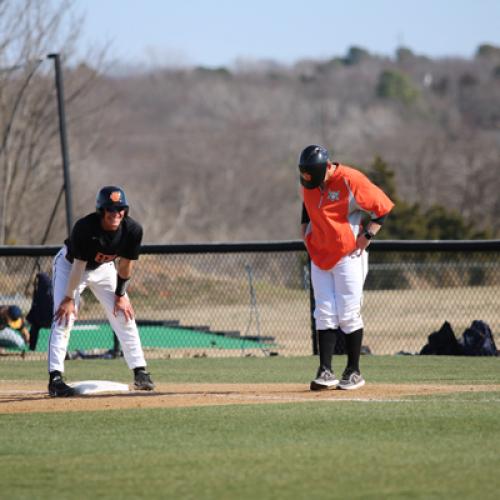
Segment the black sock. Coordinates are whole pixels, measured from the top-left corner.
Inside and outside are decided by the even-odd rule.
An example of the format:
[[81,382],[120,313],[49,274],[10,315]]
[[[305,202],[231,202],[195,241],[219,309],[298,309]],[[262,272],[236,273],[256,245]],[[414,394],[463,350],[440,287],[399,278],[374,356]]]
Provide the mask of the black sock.
[[62,376],[62,373],[59,371],[56,370],[54,371],[49,372],[49,380],[51,381],[57,376]]
[[362,340],[363,336],[363,330],[362,328],[348,334],[345,334],[346,348],[348,358],[347,363],[347,368],[360,372],[359,366],[359,362],[361,353]]
[[322,369],[327,369],[332,371],[332,358],[334,351],[335,347],[337,330],[329,329],[325,330],[317,330],[318,336],[320,364]]
[[140,371],[146,371],[145,368],[146,367],[136,367],[132,370],[134,371],[134,375],[138,375],[136,374]]

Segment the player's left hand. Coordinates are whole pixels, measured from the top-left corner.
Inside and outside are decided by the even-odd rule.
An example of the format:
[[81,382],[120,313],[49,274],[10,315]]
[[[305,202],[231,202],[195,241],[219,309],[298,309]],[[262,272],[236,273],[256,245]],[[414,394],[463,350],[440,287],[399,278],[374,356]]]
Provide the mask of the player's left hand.
[[353,256],[357,256],[361,255],[364,250],[369,246],[370,242],[363,234],[361,234],[357,237],[356,242],[356,249],[349,255]]
[[119,312],[123,313],[127,321],[133,320],[135,315],[133,310],[132,305],[127,295],[121,296],[115,296],[115,303],[113,311],[113,315],[117,316]]

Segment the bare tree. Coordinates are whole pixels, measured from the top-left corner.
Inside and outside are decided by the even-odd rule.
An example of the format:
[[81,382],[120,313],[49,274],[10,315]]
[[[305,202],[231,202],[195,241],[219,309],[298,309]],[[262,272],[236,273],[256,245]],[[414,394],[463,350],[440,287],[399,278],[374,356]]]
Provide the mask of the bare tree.
[[[62,185],[58,137],[58,123],[53,64],[46,56],[52,52],[61,52],[63,61],[68,60],[74,52],[75,43],[80,35],[83,19],[75,16],[73,0],[62,0],[56,3],[31,0],[1,0],[0,5],[0,171],[1,178],[0,199],[0,244],[11,244],[25,240],[38,243],[44,226],[40,219],[41,214],[50,213]],[[97,76],[96,71],[83,71],[78,68],[70,72],[66,93],[66,103],[78,103]]]
[[[499,78],[493,62],[461,60],[434,60],[416,55],[400,62],[376,57],[348,64],[336,58],[326,62],[305,61],[290,68],[269,64],[236,70],[199,68],[152,68],[146,73],[97,74],[87,65],[65,69],[69,137],[76,212],[87,210],[93,194],[103,183],[122,183],[131,202],[132,212],[144,225],[146,242],[153,242],[297,238],[300,210],[296,161],[298,153],[307,143],[322,142],[331,150],[335,160],[366,169],[379,154],[395,172],[399,196],[426,209],[437,203],[458,210],[481,226],[498,227],[498,158],[499,130],[495,120]],[[5,41],[13,26],[6,23],[8,1],[1,1],[0,67],[18,68],[0,76],[0,140],[6,143],[0,155],[0,207],[6,238],[40,242],[40,220],[29,213],[50,213],[61,184],[56,108],[51,69],[38,59],[42,52],[32,51],[29,58],[9,59]],[[388,69],[402,71],[419,92],[419,99],[410,106],[378,95],[376,89],[380,73]],[[103,113],[89,118],[82,127],[81,118],[107,100],[110,93],[117,97]],[[60,241],[65,230],[61,212],[55,240]],[[26,1],[21,5],[40,8],[40,3]],[[463,77],[471,72],[475,81]],[[101,136],[96,144],[95,130]]]

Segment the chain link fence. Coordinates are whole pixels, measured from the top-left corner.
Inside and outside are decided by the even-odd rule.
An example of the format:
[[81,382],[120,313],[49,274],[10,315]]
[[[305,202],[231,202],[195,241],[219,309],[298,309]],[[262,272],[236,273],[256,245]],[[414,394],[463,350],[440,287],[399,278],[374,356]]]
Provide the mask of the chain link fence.
[[[302,241],[241,244],[145,245],[141,257],[134,267],[134,274],[129,289],[146,355],[150,357],[306,355],[316,352],[308,260]],[[458,338],[473,320],[480,319],[489,324],[497,340],[500,328],[500,241],[476,242],[404,242],[376,241],[371,245],[369,271],[364,292],[363,315],[365,323],[364,343],[373,354],[418,353],[432,332],[438,330],[444,321],[449,321]],[[0,247],[0,305],[16,304],[26,313],[30,310],[35,276],[39,272],[51,273],[52,259],[60,247]],[[105,319],[104,312],[91,293],[87,290],[83,295],[79,318],[70,337],[69,357],[114,357],[120,352],[113,333]],[[27,354],[26,358],[43,359],[47,354],[49,329],[41,328],[35,349]],[[3,356],[20,355],[14,349],[2,348]]]

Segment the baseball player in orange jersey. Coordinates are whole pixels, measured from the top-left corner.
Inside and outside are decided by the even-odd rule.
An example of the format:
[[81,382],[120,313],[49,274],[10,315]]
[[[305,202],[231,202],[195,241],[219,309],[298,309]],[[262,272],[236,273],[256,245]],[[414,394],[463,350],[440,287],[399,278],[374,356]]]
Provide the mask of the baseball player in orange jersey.
[[[303,150],[299,159],[300,181],[303,187],[302,233],[311,261],[311,276],[315,301],[314,315],[318,336],[320,364],[316,377],[310,384],[311,391],[336,388],[345,389],[357,389],[365,384],[359,366],[364,324],[361,315],[362,293],[368,265],[366,250],[371,240],[379,231],[385,218],[394,206],[393,202],[361,172],[350,167],[330,161],[328,151],[320,145],[310,145]],[[332,361],[337,335],[344,334],[347,353],[347,365],[340,381],[335,377],[332,367]],[[364,213],[370,215],[370,220],[363,229],[361,221]]]
[[[64,363],[71,329],[77,313],[80,294],[88,286],[104,308],[109,321],[121,344],[127,365],[134,371],[134,385],[137,390],[153,390],[154,385],[148,372],[132,307],[126,289],[131,276],[132,262],[138,259],[143,232],[140,224],[128,216],[129,207],[124,191],[118,186],[105,186],[98,192],[96,200],[96,211],[77,221],[69,238],[54,259],[53,272],[54,298],[54,318],[50,334],[48,363],[49,373],[49,396],[65,397],[74,395],[74,389],[63,381]],[[116,268],[114,261],[119,258]]]

